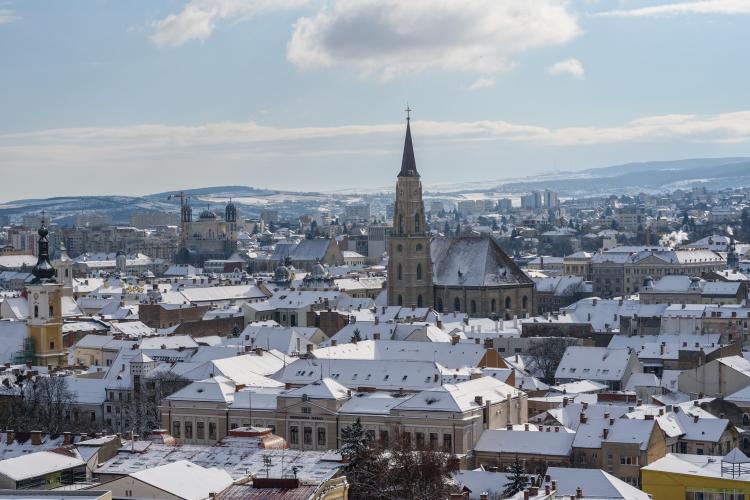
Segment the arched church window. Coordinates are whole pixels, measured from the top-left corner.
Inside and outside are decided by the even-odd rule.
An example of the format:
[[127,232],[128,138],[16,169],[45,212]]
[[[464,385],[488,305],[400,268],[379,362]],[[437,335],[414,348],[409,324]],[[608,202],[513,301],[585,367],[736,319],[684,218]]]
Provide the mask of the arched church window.
[[418,243],[416,245],[416,250],[417,252],[421,252],[423,249],[423,248],[422,244]]
[[35,305],[34,308],[34,317],[37,318],[38,318],[39,314],[39,309],[38,305]]
[[54,317],[54,309],[53,305],[50,305],[49,308],[49,317],[52,318]]
[[454,300],[454,311],[458,312],[461,309],[460,300],[457,296]]
[[420,232],[420,218],[419,213],[415,213],[414,218],[414,222],[415,232],[418,233]]
[[403,215],[399,215],[399,234],[403,234],[404,232],[404,226]]
[[472,314],[476,314],[477,312],[477,307],[476,302],[477,301],[473,300],[471,302],[471,312]]
[[398,306],[403,306],[403,299],[401,295],[398,295],[398,297],[397,302]]
[[416,269],[416,279],[421,281],[422,279],[422,268],[420,263],[418,263]]
[[522,301],[522,307],[524,310],[527,309],[528,305],[528,298],[527,296],[523,296]]
[[505,309],[510,309],[512,305],[512,302],[510,297],[506,297],[505,300]]
[[438,298],[437,301],[437,308],[438,312],[443,312],[443,302],[441,298]]
[[398,264],[397,269],[397,278],[399,281],[402,280],[402,265],[400,264]]
[[496,299],[492,299],[491,302],[491,312],[495,312],[496,310]]
[[399,244],[398,243],[397,248],[398,252],[402,252],[403,250],[403,245]]
[[421,293],[417,298],[417,307],[422,308],[423,306],[423,301]]

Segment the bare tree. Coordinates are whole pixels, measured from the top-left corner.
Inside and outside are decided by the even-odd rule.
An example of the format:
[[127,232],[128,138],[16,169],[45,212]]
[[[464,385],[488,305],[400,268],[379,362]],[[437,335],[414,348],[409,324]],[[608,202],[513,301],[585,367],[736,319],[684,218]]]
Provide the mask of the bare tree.
[[134,384],[131,398],[123,404],[122,409],[124,418],[129,424],[129,430],[138,435],[143,436],[149,433],[154,429],[161,427],[161,416],[159,406],[165,398],[189,384],[190,381],[171,372],[160,372],[146,378],[143,383],[138,382]]
[[567,347],[574,345],[575,341],[569,338],[555,337],[544,339],[537,339],[528,350],[528,355],[531,361],[529,368],[536,371],[542,375],[542,380],[546,383],[553,384],[555,373]]
[[56,435],[70,429],[65,416],[70,415],[74,400],[74,395],[68,387],[66,378],[61,376],[42,377],[36,376],[29,379],[21,378],[13,385],[5,390],[6,395],[4,403],[0,412],[0,419],[5,427],[22,433],[37,430]]

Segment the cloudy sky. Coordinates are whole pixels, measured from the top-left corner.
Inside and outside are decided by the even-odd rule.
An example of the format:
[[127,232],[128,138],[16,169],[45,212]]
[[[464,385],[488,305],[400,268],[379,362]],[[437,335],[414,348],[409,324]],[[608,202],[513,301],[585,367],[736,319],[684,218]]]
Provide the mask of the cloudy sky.
[[70,194],[143,194],[170,189],[235,184],[296,190],[332,190],[392,185],[399,166],[406,102],[413,108],[413,129],[418,164],[425,184],[500,179],[635,161],[750,154],[750,0],[647,1],[621,0],[137,0],[42,1],[0,0],[0,200]]

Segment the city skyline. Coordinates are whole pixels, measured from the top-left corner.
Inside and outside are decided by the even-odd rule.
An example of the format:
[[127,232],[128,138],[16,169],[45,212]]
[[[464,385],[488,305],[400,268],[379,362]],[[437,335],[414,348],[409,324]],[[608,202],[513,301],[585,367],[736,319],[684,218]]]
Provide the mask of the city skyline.
[[[216,185],[249,185],[272,189],[330,191],[392,185],[393,166],[400,155],[405,104],[412,105],[417,161],[423,166],[426,185],[500,179],[639,161],[750,155],[750,116],[744,92],[749,71],[742,61],[750,36],[746,31],[750,2],[727,0],[676,2],[619,2],[534,0],[512,7],[503,2],[402,3],[384,0],[359,2],[286,0],[282,1],[196,0],[162,3],[33,4],[7,0],[0,4],[0,61],[6,70],[0,89],[0,104],[6,117],[0,125],[0,200],[61,195],[115,194],[132,195]],[[50,180],[44,187],[29,182],[33,170]],[[103,176],[114,183],[104,194],[93,180]]]

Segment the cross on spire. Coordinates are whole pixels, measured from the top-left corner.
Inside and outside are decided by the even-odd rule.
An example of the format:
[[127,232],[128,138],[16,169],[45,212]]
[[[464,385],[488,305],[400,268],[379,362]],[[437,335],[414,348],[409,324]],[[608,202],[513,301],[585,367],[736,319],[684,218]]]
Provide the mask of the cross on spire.
[[41,212],[41,222],[43,226],[46,222],[46,212],[47,211],[43,210]]
[[408,103],[404,111],[407,113],[407,121],[410,121],[410,113],[413,111],[410,107]]

